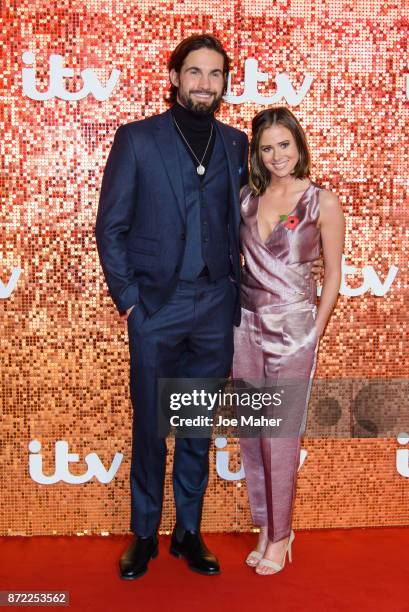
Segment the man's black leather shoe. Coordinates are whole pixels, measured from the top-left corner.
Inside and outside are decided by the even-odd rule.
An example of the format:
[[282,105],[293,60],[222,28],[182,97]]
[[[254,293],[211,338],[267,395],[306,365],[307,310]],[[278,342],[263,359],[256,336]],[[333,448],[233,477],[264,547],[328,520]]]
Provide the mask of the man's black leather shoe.
[[139,578],[147,572],[148,568],[148,564],[151,558],[155,558],[158,554],[158,540],[156,535],[149,537],[143,537],[135,536],[134,540],[121,557],[119,562],[121,579],[132,580]]
[[214,554],[209,551],[202,539],[200,532],[194,531],[185,531],[180,534],[176,527],[172,533],[170,553],[176,557],[186,559],[188,563],[189,568],[199,573],[206,575],[216,575],[220,574],[220,566],[218,561]]

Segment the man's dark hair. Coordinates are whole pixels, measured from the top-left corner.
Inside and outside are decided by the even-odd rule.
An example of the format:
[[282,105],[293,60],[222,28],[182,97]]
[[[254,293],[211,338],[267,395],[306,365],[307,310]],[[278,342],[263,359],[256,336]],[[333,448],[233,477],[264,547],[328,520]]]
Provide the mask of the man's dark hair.
[[[230,60],[219,39],[209,34],[203,34],[201,35],[193,35],[181,41],[171,54],[168,63],[168,71],[174,70],[179,73],[186,58],[190,52],[205,48],[215,51],[222,55],[224,60],[223,73],[225,81],[224,94],[227,92],[227,85],[230,68]],[[164,99],[170,104],[175,104],[177,97],[177,87],[171,83],[168,92],[168,96]]]

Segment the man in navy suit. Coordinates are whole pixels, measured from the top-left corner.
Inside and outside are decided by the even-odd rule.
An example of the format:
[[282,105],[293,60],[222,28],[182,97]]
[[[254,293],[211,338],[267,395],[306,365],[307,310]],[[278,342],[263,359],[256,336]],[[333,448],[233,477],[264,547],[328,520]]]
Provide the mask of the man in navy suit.
[[[229,67],[229,59],[220,42],[211,35],[196,35],[183,40],[171,55],[168,66],[171,84],[168,100],[171,106],[165,113],[119,126],[104,172],[96,226],[97,247],[107,284],[115,305],[128,324],[130,359],[130,384],[133,409],[133,427],[131,473],[131,529],[136,536],[119,561],[122,579],[135,579],[147,571],[148,563],[158,552],[157,532],[161,516],[167,445],[157,431],[157,382],[159,378],[223,378],[229,375],[233,352],[233,326],[240,323],[239,190],[248,180],[248,140],[244,133],[216,120],[214,115],[226,90]],[[190,568],[206,575],[219,574],[218,559],[208,550],[200,534],[201,511],[208,478],[209,438],[177,438],[175,442],[173,482],[176,511],[176,523],[171,542],[171,554],[186,559]]]

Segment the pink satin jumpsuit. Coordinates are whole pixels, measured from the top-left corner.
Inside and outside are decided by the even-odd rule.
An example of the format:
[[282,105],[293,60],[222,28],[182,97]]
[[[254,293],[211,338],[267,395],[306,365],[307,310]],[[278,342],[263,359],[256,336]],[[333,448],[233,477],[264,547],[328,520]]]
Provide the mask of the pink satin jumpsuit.
[[290,535],[296,481],[300,455],[300,438],[305,429],[309,395],[315,370],[318,342],[315,326],[316,310],[316,284],[311,274],[312,262],[320,256],[321,240],[317,223],[319,215],[319,193],[322,188],[311,182],[287,219],[278,222],[264,244],[260,237],[257,218],[259,198],[252,195],[249,186],[244,187],[241,197],[241,250],[245,259],[241,282],[242,318],[240,327],[235,329],[233,371],[233,378],[259,381],[264,380],[267,385],[278,385],[285,380],[299,381],[298,392],[294,394],[288,412],[292,434],[261,437],[240,437],[240,446],[253,522],[259,526],[268,526],[268,537],[273,543]]

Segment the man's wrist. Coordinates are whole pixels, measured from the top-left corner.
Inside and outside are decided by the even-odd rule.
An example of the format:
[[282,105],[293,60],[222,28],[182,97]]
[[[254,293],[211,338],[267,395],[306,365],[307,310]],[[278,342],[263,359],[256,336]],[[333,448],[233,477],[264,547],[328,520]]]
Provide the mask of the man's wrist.
[[120,316],[123,316],[129,314],[136,304],[137,303],[133,304],[129,307],[127,309],[118,311]]

